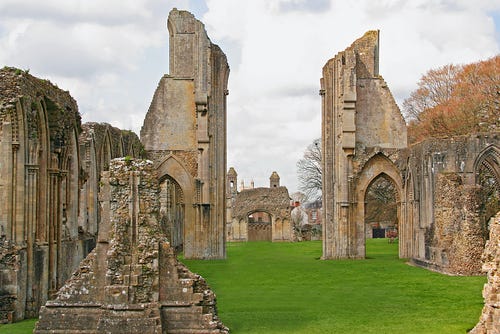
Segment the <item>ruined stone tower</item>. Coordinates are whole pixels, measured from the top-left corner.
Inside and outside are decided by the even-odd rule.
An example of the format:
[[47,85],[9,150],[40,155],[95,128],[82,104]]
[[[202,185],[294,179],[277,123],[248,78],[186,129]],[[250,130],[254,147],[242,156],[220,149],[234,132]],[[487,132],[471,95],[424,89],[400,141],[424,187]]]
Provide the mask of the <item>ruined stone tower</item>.
[[202,23],[189,12],[172,9],[168,19],[170,58],[170,74],[162,77],[155,93],[141,130],[141,139],[149,158],[155,161],[162,190],[162,218],[169,229],[168,233],[174,247],[183,249],[186,258],[211,259],[225,258],[225,254],[226,148],[226,100],[229,69],[225,55],[218,46],[211,43]]
[[365,254],[364,231],[364,196],[366,189],[375,178],[382,174],[390,179],[400,191],[402,186],[399,172],[391,159],[393,150],[407,147],[406,125],[403,118],[386,83],[379,74],[379,31],[370,31],[356,41],[352,45],[329,60],[323,68],[323,77],[321,81],[322,108],[323,214],[323,259],[346,258],[363,258]]

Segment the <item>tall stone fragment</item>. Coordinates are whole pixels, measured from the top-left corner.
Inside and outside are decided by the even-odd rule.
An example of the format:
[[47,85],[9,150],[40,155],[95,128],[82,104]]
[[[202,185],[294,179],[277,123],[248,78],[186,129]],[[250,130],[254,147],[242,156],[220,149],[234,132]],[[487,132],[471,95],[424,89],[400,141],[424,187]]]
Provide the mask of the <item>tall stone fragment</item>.
[[225,194],[226,150],[226,100],[229,69],[226,57],[219,47],[210,41],[202,23],[189,12],[173,9],[170,13],[168,20],[170,55],[170,74],[162,77],[156,90],[141,130],[141,139],[149,158],[155,161],[162,188],[162,219],[168,222],[172,245],[177,248],[183,248],[186,258],[214,259],[225,257]]
[[40,312],[40,317],[35,329],[38,334],[79,332],[86,333],[229,333],[216,316],[215,296],[201,277],[190,272],[176,260],[173,250],[166,237],[165,228],[160,219],[159,184],[151,161],[123,159],[112,160],[108,171],[103,173],[100,197],[102,212],[97,246],[81,264],[79,268],[58,292],[57,298],[46,303]]
[[382,173],[387,174],[401,193],[401,177],[393,163],[395,158],[394,153],[396,149],[405,148],[407,144],[406,126],[403,118],[386,83],[379,74],[379,31],[370,31],[357,40],[348,48],[329,60],[323,68],[323,77],[321,81],[322,108],[323,188],[323,259],[346,258],[363,258],[365,254],[364,229],[364,194],[371,181]]

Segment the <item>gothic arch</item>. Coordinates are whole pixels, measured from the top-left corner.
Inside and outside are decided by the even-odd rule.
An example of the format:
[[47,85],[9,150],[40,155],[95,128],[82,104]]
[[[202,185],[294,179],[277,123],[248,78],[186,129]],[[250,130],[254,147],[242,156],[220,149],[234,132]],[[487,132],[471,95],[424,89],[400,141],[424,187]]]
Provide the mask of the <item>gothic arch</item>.
[[185,256],[189,258],[194,251],[193,246],[195,245],[196,233],[196,211],[194,207],[195,187],[193,177],[189,174],[187,169],[183,163],[177,159],[174,155],[170,154],[160,161],[156,167],[158,179],[160,183],[169,177],[175,181],[182,191],[184,206],[184,220],[183,227],[184,227],[182,244],[184,249]]
[[75,124],[71,131],[68,133],[69,137],[69,142],[65,149],[62,164],[62,168],[64,172],[62,176],[63,189],[65,193],[63,194],[62,203],[63,207],[62,230],[63,238],[74,239],[78,237],[78,227],[79,185],[80,164],[78,142],[78,135]]
[[[398,169],[391,160],[380,152],[369,159],[365,164],[358,177],[355,187],[355,191],[353,201],[353,213],[355,224],[355,231],[353,231],[356,239],[355,244],[358,250],[354,253],[364,257],[366,253],[365,244],[365,222],[364,224],[366,206],[365,199],[366,191],[375,179],[382,176],[386,178],[393,183],[396,192],[397,216],[400,232],[405,223],[401,221],[401,201],[403,190],[402,178]],[[402,240],[400,235],[400,245],[407,240]],[[402,252],[400,251],[400,257]]]
[[500,209],[500,202],[499,198],[500,192],[500,149],[494,145],[490,145],[479,153],[474,163],[475,184],[479,186],[479,193],[478,191],[479,207],[478,211],[482,232],[486,240],[489,235],[489,230],[488,225],[489,221]]
[[[276,217],[269,210],[256,207],[249,211],[248,211],[245,218],[246,222],[248,241],[272,241],[274,236],[275,228],[275,221]],[[270,222],[258,220],[251,222],[250,220],[250,216],[258,213],[262,213],[268,216]]]
[[109,170],[109,165],[111,160],[113,156],[110,133],[108,128],[107,126],[104,135],[103,140],[99,149],[99,172],[105,171]]
[[419,193],[416,187],[416,183],[414,175],[410,170],[405,178],[404,189],[404,196],[402,202],[402,219],[400,219],[406,223],[399,228],[400,243],[399,247],[400,257],[405,258],[413,257],[420,258],[425,258],[425,242],[423,233],[419,233],[422,226],[420,226],[420,205],[418,195]]
[[487,170],[495,177],[497,186],[500,186],[500,150],[497,146],[493,145],[489,145],[489,146],[482,150],[478,155],[474,163],[474,169],[476,180],[476,185],[478,182],[480,169],[484,168]]

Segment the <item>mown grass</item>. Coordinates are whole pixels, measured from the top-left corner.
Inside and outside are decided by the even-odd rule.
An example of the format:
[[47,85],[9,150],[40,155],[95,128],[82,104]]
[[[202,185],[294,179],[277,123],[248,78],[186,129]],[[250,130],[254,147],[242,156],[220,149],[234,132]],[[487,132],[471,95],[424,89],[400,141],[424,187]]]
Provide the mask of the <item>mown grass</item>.
[[228,259],[219,261],[184,261],[191,269],[205,277],[217,294],[220,317],[233,333],[378,333],[464,333],[477,323],[483,303],[481,292],[486,277],[451,277],[407,265],[397,257],[397,244],[390,244],[384,239],[372,239],[367,242],[367,260],[324,261],[319,259],[321,255],[321,242],[285,243],[228,243]]
[[12,324],[10,324],[0,325],[0,333],[5,334],[25,334],[32,333],[37,319],[29,319],[23,321]]
[[[319,259],[321,255],[321,242],[283,243],[254,242],[250,243],[230,243],[227,247],[228,260],[208,261],[183,260],[191,269],[205,277],[218,297],[219,316],[234,334],[255,333],[402,333],[465,333],[474,326],[478,319],[483,303],[481,292],[486,277],[451,277],[410,266],[397,257],[397,244],[388,244],[386,239],[367,240],[367,260],[324,261]],[[31,333],[34,322],[0,326],[0,333]],[[22,325],[30,328],[15,330]]]

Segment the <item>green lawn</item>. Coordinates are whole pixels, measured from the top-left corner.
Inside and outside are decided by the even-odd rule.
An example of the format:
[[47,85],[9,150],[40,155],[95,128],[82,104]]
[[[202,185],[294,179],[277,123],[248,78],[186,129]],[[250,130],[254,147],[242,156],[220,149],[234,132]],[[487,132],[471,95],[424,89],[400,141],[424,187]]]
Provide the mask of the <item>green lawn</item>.
[[[325,261],[319,259],[321,255],[321,242],[283,243],[256,242],[252,243],[230,243],[227,247],[228,260],[208,261],[183,260],[191,270],[199,273],[206,278],[218,297],[219,316],[234,334],[255,333],[413,333],[465,333],[474,326],[478,319],[483,303],[481,292],[486,277],[450,277],[407,265],[397,258],[397,244],[388,244],[386,239],[374,239],[367,242],[367,260]],[[27,322],[26,329],[13,332],[17,325],[0,326],[0,333],[31,333],[34,322]]]
[[367,242],[367,260],[325,261],[319,259],[321,255],[321,242],[285,243],[228,243],[228,259],[221,261],[184,261],[191,269],[205,277],[218,296],[219,316],[234,334],[253,333],[411,333],[464,333],[473,327],[479,318],[483,303],[481,292],[486,277],[450,277],[407,265],[404,261],[397,258],[397,244],[388,244],[387,239],[372,239]]

